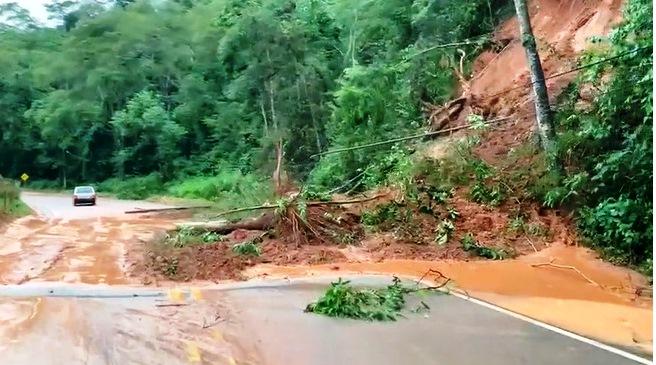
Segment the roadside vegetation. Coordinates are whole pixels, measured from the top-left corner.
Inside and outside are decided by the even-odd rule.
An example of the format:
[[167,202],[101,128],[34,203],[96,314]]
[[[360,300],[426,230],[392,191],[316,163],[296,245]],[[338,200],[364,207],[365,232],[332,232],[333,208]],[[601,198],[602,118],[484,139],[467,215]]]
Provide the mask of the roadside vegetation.
[[542,201],[548,207],[567,207],[575,212],[577,225],[581,234],[590,245],[598,249],[608,259],[617,263],[636,266],[648,275],[652,276],[653,236],[653,203],[652,199],[653,179],[652,155],[653,151],[653,57],[653,16],[652,1],[630,0],[625,3],[622,24],[613,31],[608,38],[598,40],[602,46],[587,53],[582,61],[588,63],[615,56],[639,48],[645,49],[609,63],[602,63],[583,72],[561,97],[558,115],[558,157],[566,166],[565,174],[543,194]]
[[16,181],[0,178],[0,221],[4,218],[7,219],[18,218],[30,214],[30,210],[20,199],[20,191]]

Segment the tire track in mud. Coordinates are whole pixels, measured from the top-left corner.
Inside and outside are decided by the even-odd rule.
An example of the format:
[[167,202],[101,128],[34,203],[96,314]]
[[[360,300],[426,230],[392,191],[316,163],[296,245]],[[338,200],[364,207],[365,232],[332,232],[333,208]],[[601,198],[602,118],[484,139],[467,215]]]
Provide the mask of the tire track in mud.
[[52,231],[52,227],[56,227],[60,220],[49,220],[28,216],[12,223],[0,237],[0,284],[20,284],[41,273],[49,267],[63,249],[66,242],[56,231]]

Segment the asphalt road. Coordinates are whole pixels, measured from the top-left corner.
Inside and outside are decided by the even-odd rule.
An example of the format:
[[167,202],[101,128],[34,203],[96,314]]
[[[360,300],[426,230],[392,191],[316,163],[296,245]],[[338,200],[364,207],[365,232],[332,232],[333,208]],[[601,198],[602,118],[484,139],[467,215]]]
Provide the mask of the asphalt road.
[[[196,292],[182,289],[185,306],[164,306],[172,296],[170,292],[150,289],[86,286],[69,286],[65,287],[25,285],[0,288],[0,307],[3,313],[21,313],[11,307],[19,304],[29,309],[15,317],[25,321],[10,320],[0,327],[0,334],[11,333],[14,337],[1,339],[0,355],[3,364],[64,364],[68,365],[87,364],[318,364],[395,364],[569,364],[586,365],[639,363],[632,360],[451,295],[432,295],[420,298],[432,308],[426,313],[405,312],[406,317],[395,322],[379,323],[329,318],[303,312],[303,308],[321,294],[329,280],[320,278],[285,282],[227,284]],[[358,277],[353,279],[358,285],[379,286],[389,283],[389,277]],[[420,299],[411,297],[407,308],[413,308]],[[35,348],[48,348],[48,351],[34,351]]]
[[[410,298],[408,308],[416,307],[420,299],[432,307],[428,313],[405,313],[406,317],[395,322],[377,323],[334,319],[302,312],[306,305],[320,296],[331,279],[317,278],[289,281],[250,282],[218,285],[197,290],[192,288],[166,289],[130,285],[122,264],[126,247],[170,222],[154,222],[122,214],[125,209],[161,207],[157,204],[100,198],[96,207],[72,207],[70,196],[24,193],[22,199],[44,218],[29,217],[11,225],[0,236],[0,284],[0,318],[0,364],[7,365],[204,364],[320,365],[325,364],[492,364],[632,364],[645,362],[620,355],[455,296],[433,295],[424,298]],[[390,277],[358,277],[353,280],[360,285],[377,286],[388,285]]]
[[112,217],[124,215],[124,211],[140,208],[144,209],[155,208],[162,208],[167,207],[166,205],[142,201],[128,200],[121,200],[99,196],[95,206],[87,205],[73,206],[72,201],[72,194],[54,194],[35,192],[27,192],[25,191],[21,193],[21,199],[32,209],[41,215],[48,218],[75,219],[81,219],[103,217]]

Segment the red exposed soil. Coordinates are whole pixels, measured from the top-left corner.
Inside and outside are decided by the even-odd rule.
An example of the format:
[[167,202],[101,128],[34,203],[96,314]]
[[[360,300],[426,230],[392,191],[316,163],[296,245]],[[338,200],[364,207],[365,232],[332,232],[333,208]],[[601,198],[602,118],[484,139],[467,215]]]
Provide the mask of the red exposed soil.
[[[497,53],[493,51],[487,51],[480,55],[474,63],[474,76],[469,81],[472,101],[452,124],[457,125],[465,124],[465,117],[473,112],[482,110],[485,117],[490,118],[514,115],[515,117],[488,132],[480,146],[476,150],[477,154],[490,163],[496,162],[512,148],[518,147],[532,135],[535,120],[533,114],[532,94],[525,53],[520,40],[517,20],[513,18],[500,25],[495,35],[495,39],[506,46]],[[529,10],[545,76],[567,71],[576,66],[577,56],[586,49],[593,47],[590,38],[594,36],[604,36],[620,20],[622,0],[543,0],[529,2]],[[546,81],[551,101],[576,77],[576,73],[571,73]],[[460,135],[467,133],[463,131],[455,134]]]
[[258,264],[268,263],[280,265],[292,265],[299,264],[306,265],[321,264],[344,261],[347,257],[335,246],[304,244],[298,245],[275,239],[264,238],[259,245],[262,253],[258,256],[239,255],[231,250],[234,244],[255,240],[256,243],[262,232],[238,230],[222,238],[220,242],[192,245],[182,248],[173,248],[161,243],[154,242],[146,250],[144,259],[136,261],[131,270],[131,275],[143,278],[144,283],[162,280],[178,280],[185,281],[198,280],[205,281],[240,280],[245,278],[242,274],[243,270]]

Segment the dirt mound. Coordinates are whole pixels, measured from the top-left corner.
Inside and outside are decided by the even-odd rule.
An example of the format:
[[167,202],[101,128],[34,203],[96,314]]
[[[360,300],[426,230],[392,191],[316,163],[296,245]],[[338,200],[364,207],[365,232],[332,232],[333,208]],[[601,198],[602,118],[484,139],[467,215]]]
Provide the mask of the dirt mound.
[[143,262],[133,268],[132,275],[143,277],[145,285],[159,280],[188,281],[196,280],[207,281],[240,280],[246,279],[242,273],[245,269],[258,264],[269,263],[279,265],[288,265],[301,264],[308,265],[344,261],[346,257],[334,246],[310,245],[300,245],[296,246],[274,239],[264,239],[259,245],[260,255],[253,255],[239,254],[233,249],[234,245],[254,240],[262,234],[258,231],[250,231],[242,242],[230,238],[226,241],[197,245],[181,248],[173,248],[158,244],[153,245],[147,252]]

